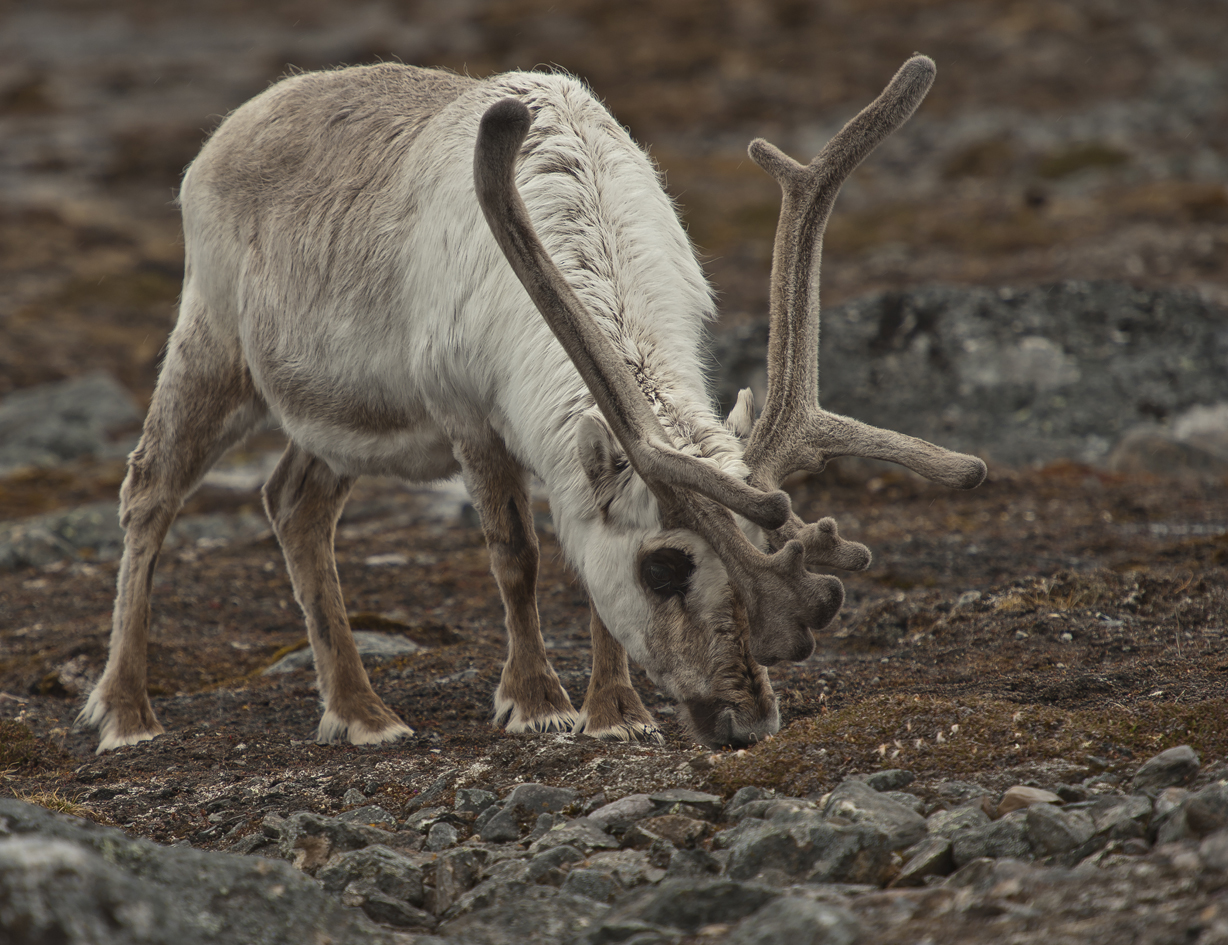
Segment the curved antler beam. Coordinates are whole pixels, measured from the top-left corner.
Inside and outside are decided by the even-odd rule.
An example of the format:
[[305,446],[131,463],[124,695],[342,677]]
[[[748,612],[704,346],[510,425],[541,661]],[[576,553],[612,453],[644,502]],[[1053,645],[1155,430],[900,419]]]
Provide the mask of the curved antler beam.
[[929,57],[913,56],[900,69],[878,98],[844,126],[808,166],[803,166],[760,138],[750,144],[750,156],[781,184],[783,199],[774,252],[770,303],[771,323],[768,356],[768,390],[763,413],[754,424],[745,457],[752,471],[750,481],[761,488],[774,489],[794,470],[820,471],[829,458],[846,454],[888,460],[905,466],[934,481],[957,488],[972,488],[985,479],[985,464],[976,457],[949,451],[930,443],[833,414],[819,408],[818,359],[819,332],[818,277],[824,231],[841,184],[869,153],[912,115],[931,86],[937,69]]
[[760,490],[672,447],[662,426],[605,334],[599,329],[538,239],[514,182],[515,160],[532,120],[526,105],[509,97],[493,104],[482,117],[475,149],[474,174],[478,199],[490,228],[519,279],[575,365],[616,436],[627,451],[629,462],[656,494],[662,484],[692,489],[735,511],[764,528],[776,529],[787,521],[791,508],[788,495],[777,490]]

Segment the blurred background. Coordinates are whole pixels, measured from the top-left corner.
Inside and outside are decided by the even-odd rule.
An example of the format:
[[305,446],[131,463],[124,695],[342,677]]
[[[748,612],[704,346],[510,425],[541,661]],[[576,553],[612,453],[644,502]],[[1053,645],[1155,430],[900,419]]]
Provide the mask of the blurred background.
[[1223,0],[703,0],[425,0],[291,3],[45,0],[0,3],[0,394],[102,368],[147,403],[182,278],[181,238],[173,197],[182,170],[223,115],[289,71],[388,60],[444,67],[477,76],[508,69],[562,68],[584,78],[658,162],[721,296],[725,327],[762,315],[778,196],[775,185],[745,157],[748,140],[762,134],[804,161],[879,90],[913,50],[937,60],[938,81],[917,115],[855,174],[838,202],[826,245],[822,291],[829,306],[875,291],[930,284],[1023,286],[1076,278],[1193,287],[1211,302],[1228,303],[1228,10]]

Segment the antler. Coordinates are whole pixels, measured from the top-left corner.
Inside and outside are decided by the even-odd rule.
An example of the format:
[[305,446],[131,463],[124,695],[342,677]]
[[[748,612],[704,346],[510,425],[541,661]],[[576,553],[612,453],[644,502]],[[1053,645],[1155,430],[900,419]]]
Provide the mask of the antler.
[[[776,489],[788,474],[801,470],[820,471],[831,456],[851,455],[898,462],[935,482],[966,490],[983,482],[987,468],[979,458],[946,450],[931,443],[825,411],[819,407],[818,374],[819,315],[818,284],[823,235],[835,199],[844,180],[876,146],[909,118],[930,88],[936,71],[933,60],[918,54],[905,63],[879,97],[849,122],[805,168],[762,139],[751,142],[749,156],[779,182],[784,195],[775,242],[771,281],[767,395],[763,412],[754,425],[744,458],[751,469],[750,483],[764,489]],[[812,563],[836,563],[818,541],[820,528],[805,525],[793,514],[775,540],[803,539]]]
[[672,447],[655,414],[607,337],[595,323],[539,241],[514,181],[515,159],[532,122],[527,107],[511,97],[493,104],[482,118],[475,148],[474,173],[478,199],[490,228],[518,278],[572,360],[635,469],[659,501],[665,526],[687,528],[703,536],[720,557],[751,621],[751,654],[763,664],[806,658],[815,646],[811,630],[826,626],[843,602],[843,586],[834,578],[805,571],[803,544],[788,540],[776,554],[766,555],[749,542],[730,514],[730,509],[770,531],[788,525],[792,514],[787,493],[758,489]]

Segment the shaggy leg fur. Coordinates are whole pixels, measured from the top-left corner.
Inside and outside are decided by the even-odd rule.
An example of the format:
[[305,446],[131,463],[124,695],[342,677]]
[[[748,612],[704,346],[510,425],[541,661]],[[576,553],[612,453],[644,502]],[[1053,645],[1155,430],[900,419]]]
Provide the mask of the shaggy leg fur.
[[493,432],[481,445],[467,444],[457,446],[457,455],[462,464],[468,489],[481,519],[491,559],[491,567],[505,604],[509,651],[495,698],[494,722],[513,732],[572,731],[577,715],[545,653],[536,598],[539,551],[533,521],[527,471],[508,454],[505,447]]
[[631,684],[626,651],[613,637],[593,608],[591,623],[593,669],[585,699],[574,732],[605,740],[664,742],[663,736]]
[[346,614],[333,551],[336,524],[354,479],[338,477],[321,461],[291,443],[263,490],[265,505],[273,530],[282,546],[297,601],[304,612],[325,711],[316,738],[321,743],[348,741],[354,744],[375,744],[414,734],[412,730],[386,706],[372,688],[353,639]]
[[120,497],[120,519],[126,533],[118,579],[109,657],[103,674],[77,719],[77,724],[100,728],[99,752],[150,739],[163,732],[147,697],[147,651],[150,623],[150,594],[157,557],[166,534],[184,500],[215,461],[263,417],[265,409],[237,352],[218,343],[208,332],[204,307],[190,287],[185,288],[178,326],[172,336],[140,442],[130,458]]

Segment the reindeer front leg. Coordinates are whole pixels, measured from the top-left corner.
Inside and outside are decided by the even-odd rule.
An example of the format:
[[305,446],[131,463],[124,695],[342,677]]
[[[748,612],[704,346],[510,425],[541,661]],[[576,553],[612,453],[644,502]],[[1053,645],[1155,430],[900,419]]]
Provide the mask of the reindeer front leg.
[[593,607],[591,628],[593,669],[585,699],[575,729],[576,733],[610,741],[664,741],[662,734],[631,683],[626,650],[610,633]]
[[508,635],[508,655],[495,696],[494,722],[512,732],[571,732],[577,716],[569,698],[547,658],[540,627],[536,595],[539,554],[530,496],[528,471],[510,455],[501,439],[492,431],[481,443],[468,442],[455,446],[473,504],[479,513],[490,556],[491,568],[504,602]]

